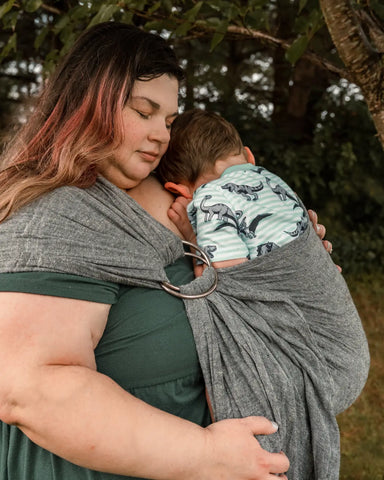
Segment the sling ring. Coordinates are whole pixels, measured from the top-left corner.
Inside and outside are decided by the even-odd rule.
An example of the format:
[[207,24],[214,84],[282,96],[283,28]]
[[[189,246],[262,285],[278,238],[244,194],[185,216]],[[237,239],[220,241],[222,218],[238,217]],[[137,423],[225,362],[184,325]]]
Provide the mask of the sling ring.
[[[205,292],[198,294],[182,294],[179,287],[173,285],[167,282],[161,282],[161,285],[164,290],[174,296],[185,299],[195,299],[202,298],[210,294],[215,290],[217,286],[218,280],[216,269],[214,269],[214,281],[211,287]],[[211,266],[211,262],[206,252],[196,245],[190,242],[182,240],[183,244],[188,246],[199,252],[199,254],[188,251],[185,251],[185,255],[193,257],[202,261],[209,267]]]

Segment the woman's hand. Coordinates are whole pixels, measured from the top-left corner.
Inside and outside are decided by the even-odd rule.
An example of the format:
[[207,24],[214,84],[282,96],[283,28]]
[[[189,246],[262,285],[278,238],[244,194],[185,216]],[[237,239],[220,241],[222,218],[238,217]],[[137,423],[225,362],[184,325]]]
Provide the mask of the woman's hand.
[[276,429],[269,420],[257,418],[223,421],[206,428],[155,408],[132,396],[109,377],[97,372],[94,351],[106,325],[110,306],[94,302],[41,295],[7,292],[0,292],[0,361],[3,368],[0,378],[0,419],[6,423],[17,425],[33,442],[63,458],[82,467],[118,475],[168,480],[263,480],[275,477],[268,472],[280,473],[288,469],[288,461],[284,454],[273,454],[263,451],[253,435],[273,433]]
[[[317,234],[322,241],[324,247],[329,254],[331,254],[333,249],[332,247],[332,243],[331,242],[327,240],[323,240],[325,236],[326,232],[326,229],[324,225],[318,223],[318,217],[316,212],[312,210],[308,210],[308,214],[310,219]],[[337,265],[336,266],[340,272],[342,271],[341,267]]]
[[205,429],[208,434],[205,459],[195,480],[204,480],[214,478],[224,480],[261,480],[274,479],[278,476],[287,479],[285,475],[279,476],[289,469],[289,461],[284,453],[270,453],[262,449],[254,435],[274,434],[277,429],[276,425],[263,417],[248,417],[243,419],[223,420],[212,424]]
[[322,241],[324,246],[324,247],[328,253],[332,253],[332,243],[326,240],[323,240],[325,236],[326,232],[326,229],[324,225],[318,223],[318,217],[316,212],[312,210],[308,210],[308,214],[310,219],[317,234]]
[[[326,233],[326,229],[324,225],[318,223],[318,217],[316,212],[312,210],[308,210],[308,214],[310,219],[317,234],[322,241],[324,247],[329,254],[331,254],[333,249],[332,247],[332,243],[329,241],[324,239]],[[336,265],[336,266],[340,273],[343,269],[338,265]]]

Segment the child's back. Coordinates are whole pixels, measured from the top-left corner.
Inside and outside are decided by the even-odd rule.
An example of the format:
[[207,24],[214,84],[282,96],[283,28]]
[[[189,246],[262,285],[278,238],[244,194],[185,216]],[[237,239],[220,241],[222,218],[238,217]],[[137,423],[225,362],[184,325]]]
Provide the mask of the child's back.
[[298,199],[292,190],[282,179],[263,168],[255,166],[249,162],[227,168],[219,178],[201,186],[194,192],[193,199],[188,208],[189,217],[196,233],[198,245],[205,250],[213,262],[245,257],[251,259],[269,252],[274,249],[284,245],[301,234],[308,224],[307,217]]

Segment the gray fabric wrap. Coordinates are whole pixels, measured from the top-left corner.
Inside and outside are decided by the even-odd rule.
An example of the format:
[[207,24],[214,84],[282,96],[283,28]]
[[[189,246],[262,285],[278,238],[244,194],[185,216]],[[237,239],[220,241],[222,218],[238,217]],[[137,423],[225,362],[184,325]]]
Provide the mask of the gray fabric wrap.
[[[369,367],[369,356],[366,338],[357,312],[346,284],[310,226],[303,235],[283,247],[256,259],[231,268],[218,270],[218,287],[214,293],[201,299],[184,300],[208,391],[217,420],[255,415],[263,415],[279,424],[278,433],[257,437],[263,447],[274,452],[284,451],[292,463],[287,477],[291,480],[333,480],[339,478],[339,434],[335,415],[348,407],[356,398],[365,384]],[[61,187],[37,200],[0,225],[0,272],[40,271],[63,272],[135,286],[161,288],[160,282],[168,280],[163,268],[184,254],[181,240],[150,216],[126,194],[101,177],[92,188]],[[201,278],[180,287],[182,293],[193,294],[207,290],[213,280],[213,269],[208,267]]]

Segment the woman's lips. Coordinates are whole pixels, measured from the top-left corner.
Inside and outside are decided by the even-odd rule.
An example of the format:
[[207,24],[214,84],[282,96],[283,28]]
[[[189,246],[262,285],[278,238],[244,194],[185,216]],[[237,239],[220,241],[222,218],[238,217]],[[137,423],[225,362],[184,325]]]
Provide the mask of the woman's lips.
[[158,160],[159,156],[159,152],[141,151],[139,151],[140,154],[144,159],[152,162]]

